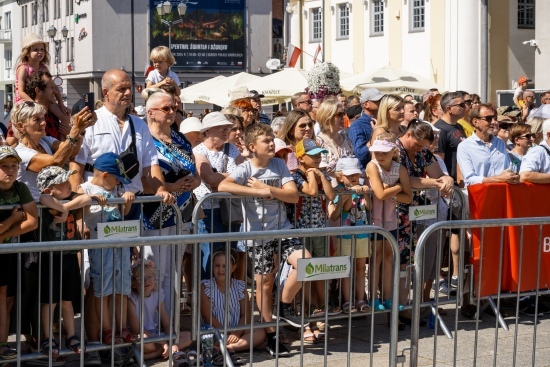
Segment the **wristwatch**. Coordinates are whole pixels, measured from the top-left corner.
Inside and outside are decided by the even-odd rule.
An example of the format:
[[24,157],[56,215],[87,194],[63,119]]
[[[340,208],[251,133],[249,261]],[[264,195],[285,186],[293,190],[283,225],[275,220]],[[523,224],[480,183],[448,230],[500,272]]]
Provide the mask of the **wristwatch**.
[[69,135],[67,135],[66,138],[66,140],[68,140],[71,146],[75,146],[77,144],[78,140],[78,139],[73,138]]

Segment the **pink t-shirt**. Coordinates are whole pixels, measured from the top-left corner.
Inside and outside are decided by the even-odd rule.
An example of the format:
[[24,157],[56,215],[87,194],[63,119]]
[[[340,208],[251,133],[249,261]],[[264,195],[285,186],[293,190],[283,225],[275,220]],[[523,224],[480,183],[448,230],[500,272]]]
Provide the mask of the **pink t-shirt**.
[[[378,199],[373,194],[373,206],[372,217],[373,225],[381,227],[390,231],[397,229],[397,211],[396,202],[393,198],[382,201]],[[392,188],[399,180],[399,175],[400,163],[393,161],[389,171],[384,170],[375,159],[370,160],[377,166],[382,182]]]
[[[15,102],[16,104],[22,100],[19,93],[19,83],[17,75],[17,71],[18,71],[20,67],[24,67],[28,76],[30,76],[33,72],[37,71],[36,70],[27,64],[23,63],[23,64],[19,65],[16,71],[14,85],[15,83]],[[48,69],[44,64],[40,64],[38,71],[48,71]]]

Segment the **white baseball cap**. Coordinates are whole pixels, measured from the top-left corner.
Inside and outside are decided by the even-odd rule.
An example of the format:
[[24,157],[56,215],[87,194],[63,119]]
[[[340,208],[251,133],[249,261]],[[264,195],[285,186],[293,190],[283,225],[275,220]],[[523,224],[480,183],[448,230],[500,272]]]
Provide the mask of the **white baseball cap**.
[[358,158],[354,157],[341,157],[337,162],[335,170],[340,171],[345,175],[361,174],[362,172],[361,168],[361,164]]

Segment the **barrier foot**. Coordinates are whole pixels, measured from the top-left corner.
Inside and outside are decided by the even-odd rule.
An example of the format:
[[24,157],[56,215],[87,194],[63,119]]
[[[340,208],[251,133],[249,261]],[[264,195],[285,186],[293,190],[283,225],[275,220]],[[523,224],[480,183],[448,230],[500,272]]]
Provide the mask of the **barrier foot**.
[[[142,367],[147,367],[147,365],[145,363],[142,365],[139,364],[141,360],[141,352],[136,343],[132,343],[133,356],[135,363],[135,365]],[[125,362],[128,363],[129,361]],[[125,365],[124,363],[123,365]]]
[[502,315],[497,308],[496,304],[494,302],[492,297],[488,297],[487,300],[489,306],[490,306],[494,313],[494,315],[497,315],[498,321],[500,325],[505,331],[509,331],[508,325],[507,324],[504,319]]
[[225,366],[232,367],[234,367],[231,357],[227,349],[225,344],[224,339],[219,330],[215,330],[214,333],[215,338],[218,340],[218,344],[222,353],[225,357]]
[[452,333],[450,332],[441,316],[438,311],[436,305],[432,303],[430,308],[433,315],[438,318],[439,325],[441,329],[447,337],[449,339],[453,339]]

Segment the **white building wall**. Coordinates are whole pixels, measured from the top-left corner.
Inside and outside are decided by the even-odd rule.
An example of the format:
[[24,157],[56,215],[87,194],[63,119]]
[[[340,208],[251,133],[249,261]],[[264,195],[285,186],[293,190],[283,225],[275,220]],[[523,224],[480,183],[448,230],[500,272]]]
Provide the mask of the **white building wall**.
[[[400,68],[423,76],[429,79],[433,79],[430,58],[430,53],[431,47],[437,47],[437,45],[431,45],[430,42],[431,29],[430,24],[430,18],[431,14],[430,9],[429,2],[426,3],[425,14],[425,27],[423,31],[411,31],[411,22],[410,1],[402,7],[401,22],[402,26],[401,30],[402,44],[402,62]],[[442,45],[438,47],[442,48]]]
[[[535,29],[521,29],[517,27],[517,10],[518,4],[517,0],[510,0],[510,17],[509,54],[509,75],[511,79],[508,87],[513,88],[517,87],[517,79],[521,76],[526,75],[531,79],[535,80],[535,55],[539,50],[524,44],[522,42],[535,38]],[[542,22],[535,23],[536,27],[540,26],[545,27],[548,22],[549,13],[543,11],[548,9],[548,0],[536,0],[536,14],[540,12],[542,16],[537,18]],[[548,87],[548,85],[537,85],[536,88],[543,88]],[[546,69],[543,73],[548,73]]]
[[361,7],[364,13],[364,18],[365,26],[364,30],[365,34],[365,43],[364,47],[358,47],[358,51],[363,53],[364,61],[364,67],[361,73],[371,73],[385,66],[389,65],[389,31],[388,23],[389,15],[387,2],[384,2],[384,31],[383,35],[372,35],[372,1],[369,0],[366,6]]

